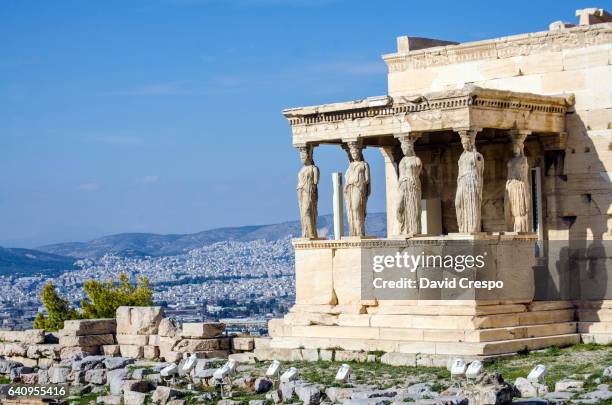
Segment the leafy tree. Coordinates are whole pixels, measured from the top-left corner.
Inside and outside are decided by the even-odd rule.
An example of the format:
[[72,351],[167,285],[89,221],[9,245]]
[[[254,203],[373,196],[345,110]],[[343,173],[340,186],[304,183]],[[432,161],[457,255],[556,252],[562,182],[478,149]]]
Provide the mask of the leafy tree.
[[82,309],[84,318],[114,318],[118,307],[123,306],[152,306],[153,302],[152,298],[153,292],[151,288],[147,277],[139,277],[138,281],[136,285],[130,284],[129,279],[123,272],[119,277],[118,283],[111,279],[105,282],[101,282],[94,280],[89,280],[84,283],[84,289],[87,299],[82,300],[80,304]]
[[60,296],[51,282],[48,282],[43,288],[41,295],[41,299],[47,311],[47,317],[42,313],[38,313],[34,322],[34,328],[50,330],[57,330],[63,328],[64,320],[77,319],[81,318],[79,312],[72,307],[69,302]]

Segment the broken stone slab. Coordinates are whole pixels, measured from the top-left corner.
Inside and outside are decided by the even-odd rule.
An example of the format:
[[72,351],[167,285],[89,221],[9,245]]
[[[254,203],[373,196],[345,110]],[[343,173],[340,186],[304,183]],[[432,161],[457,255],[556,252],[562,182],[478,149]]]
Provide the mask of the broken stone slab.
[[229,355],[228,358],[232,360],[234,360],[239,363],[246,363],[253,364],[256,362],[255,358],[255,354],[251,352],[243,352],[241,353],[234,353]]
[[522,398],[534,398],[542,396],[548,393],[548,389],[546,385],[540,383],[529,381],[527,378],[520,377],[515,380],[514,385],[519,392]]
[[225,324],[217,322],[199,322],[197,323],[184,323],[182,327],[181,336],[188,338],[212,338],[220,336],[224,332],[225,328]]
[[123,391],[123,381],[127,379],[130,374],[128,368],[121,368],[107,371],[107,383],[109,386],[110,393],[113,395],[122,395]]
[[122,345],[134,345],[143,346],[147,345],[149,340],[149,335],[121,334],[116,334],[116,340],[117,344]]
[[563,379],[561,380],[556,382],[555,385],[555,392],[576,391],[580,391],[583,389],[584,385],[584,381],[575,380],[569,379]]
[[191,353],[201,351],[208,351],[222,349],[227,349],[229,346],[229,339],[218,339],[214,338],[208,339],[203,339],[192,338],[188,339],[184,339],[178,342],[172,350],[182,353]]
[[145,359],[152,360],[157,359],[161,356],[160,355],[159,347],[157,346],[148,345],[143,347],[143,358]]
[[86,382],[98,385],[102,385],[106,384],[106,370],[102,369],[93,369],[85,372],[85,378],[84,376],[85,382]]
[[318,384],[312,384],[308,383],[306,384],[296,385],[295,392],[298,397],[303,403],[305,405],[318,405],[321,400],[322,392],[321,392],[324,387]]
[[114,335],[110,334],[104,334],[102,335],[93,335],[71,336],[60,336],[59,341],[59,345],[63,347],[67,347],[80,346],[89,347],[105,345],[111,345],[115,343]]
[[168,377],[173,375],[178,374],[178,365],[176,364],[171,364],[167,366],[160,371],[160,375],[163,377]]
[[124,357],[106,357],[104,360],[104,365],[107,370],[113,370],[127,367],[129,365],[134,364],[135,360],[136,359]]
[[41,344],[45,343],[45,334],[44,330],[40,329],[29,329],[31,330],[19,331],[12,331],[0,330],[0,341],[9,342],[19,342],[29,344]]
[[123,404],[126,405],[145,405],[146,401],[146,395],[147,394],[133,391],[124,391],[123,398]]
[[118,334],[137,335],[153,335],[158,333],[158,328],[163,316],[164,312],[162,307],[157,306],[153,307],[120,307],[117,309],[116,316],[117,327],[116,332]]
[[48,370],[49,383],[54,384],[63,384],[68,382],[68,378],[71,372],[71,369],[64,367],[53,367]]
[[122,401],[122,397],[118,395],[108,395],[106,396],[98,396],[96,400],[97,404],[108,405],[121,405]]
[[175,337],[180,335],[180,328],[176,322],[176,321],[170,318],[163,318],[160,322],[158,330],[158,335],[164,337]]
[[234,337],[232,340],[232,347],[234,350],[247,351],[253,351],[255,346],[254,343],[254,339],[251,337]]
[[151,398],[152,403],[156,405],[166,405],[170,400],[182,398],[186,395],[185,391],[165,386],[158,386],[155,390]]
[[56,344],[32,344],[27,347],[27,351],[26,356],[31,359],[50,358],[48,359],[60,360],[60,355],[61,349],[60,345]]
[[16,356],[20,356],[25,357],[27,353],[27,344],[23,343],[0,343],[0,356],[9,357]]
[[58,336],[76,336],[95,335],[116,334],[116,323],[115,319],[84,319],[82,320],[70,320],[64,321],[64,328],[58,332]]
[[38,372],[34,372],[30,373],[24,374],[23,373],[20,375],[20,379],[22,383],[26,384],[33,385],[38,383]]
[[96,355],[99,351],[99,346],[74,346],[70,347],[62,347],[60,353],[60,360],[71,360],[77,358],[82,358],[91,355]]
[[0,359],[0,374],[4,374],[5,375],[10,374],[11,370],[14,368],[21,367],[24,365],[23,364],[15,361],[3,359]]
[[125,357],[137,359],[142,359],[144,356],[144,350],[143,346],[133,345],[119,345],[121,357]]
[[72,371],[82,371],[84,372],[96,368],[101,368],[104,360],[105,360],[105,356],[87,356],[79,360],[75,360],[71,363],[71,367]]
[[120,354],[120,350],[119,345],[113,344],[115,345],[102,345],[100,348],[101,353],[106,356],[119,356]]

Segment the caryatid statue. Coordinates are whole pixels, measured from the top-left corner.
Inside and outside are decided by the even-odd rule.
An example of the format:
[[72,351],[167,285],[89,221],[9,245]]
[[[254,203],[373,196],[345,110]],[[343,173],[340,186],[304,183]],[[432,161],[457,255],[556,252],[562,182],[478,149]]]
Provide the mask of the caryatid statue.
[[481,211],[483,180],[484,160],[482,155],[477,151],[475,146],[476,130],[460,130],[461,142],[464,150],[459,159],[457,185],[455,201],[456,213],[459,231],[461,233],[476,233],[481,231]]
[[364,161],[362,153],[362,146],[357,142],[348,142],[348,148],[350,160],[349,166],[345,176],[346,185],[345,186],[345,200],[347,211],[347,215],[349,232],[349,236],[365,236],[365,225],[367,200],[371,192],[370,177],[370,169],[368,163]]
[[524,154],[524,141],[529,132],[521,131],[511,131],[510,134],[514,157],[508,161],[507,166],[508,176],[505,187],[504,210],[507,227],[515,232],[531,232],[531,227],[529,219],[529,215],[531,208],[531,203],[529,179],[529,166],[528,161]]
[[409,135],[400,137],[401,147],[404,157],[400,160],[399,167],[398,192],[398,201],[396,213],[399,226],[399,234],[405,236],[411,236],[420,233],[421,193],[421,189],[420,174],[422,170],[422,163],[420,158],[415,154],[414,147],[414,143],[418,138],[420,134],[411,134]]
[[303,147],[299,147],[300,157],[303,165],[298,174],[297,193],[300,214],[300,218],[302,229],[302,238],[317,238],[317,215],[319,171],[318,167],[314,165],[312,157],[312,146],[308,145]]

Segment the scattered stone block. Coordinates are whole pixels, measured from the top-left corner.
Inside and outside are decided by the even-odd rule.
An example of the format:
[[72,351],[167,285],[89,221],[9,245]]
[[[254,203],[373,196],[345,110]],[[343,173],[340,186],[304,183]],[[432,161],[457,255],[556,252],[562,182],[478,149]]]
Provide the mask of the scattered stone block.
[[168,337],[175,337],[180,335],[180,328],[177,323],[173,319],[169,318],[163,318],[159,324],[158,333],[159,336]]
[[163,316],[163,308],[158,306],[156,307],[119,307],[116,313],[117,329],[116,334],[140,335],[153,335],[158,333],[158,328]]
[[115,343],[114,336],[111,334],[106,334],[102,335],[91,335],[69,336],[60,336],[59,341],[59,345],[63,347],[72,347],[76,346],[83,347],[91,347],[105,345],[111,345]]
[[96,400],[97,404],[108,405],[121,405],[122,399],[122,397],[117,395],[108,395],[106,396],[99,396]]
[[562,379],[564,380],[557,381],[555,384],[555,391],[557,392],[576,391],[580,391],[583,389],[584,385],[584,381],[580,381],[571,379]]
[[95,335],[116,334],[116,321],[113,319],[85,319],[83,320],[69,320],[64,322],[64,328],[58,332],[59,336],[76,336]]
[[229,355],[228,358],[236,361],[239,363],[247,363],[252,364],[256,362],[254,353],[250,352],[244,352],[242,353],[234,353]]
[[123,397],[123,404],[126,405],[145,405],[146,401],[146,395],[147,394],[133,391],[125,391]]
[[70,347],[63,347],[60,352],[60,360],[70,360],[76,358],[81,358],[85,357],[89,355],[96,355],[99,351],[99,346],[86,347],[80,346],[74,346]]
[[163,405],[167,404],[171,400],[181,398],[185,395],[184,391],[165,386],[158,386],[155,390],[153,394],[151,399],[153,404],[158,405]]
[[236,337],[232,339],[232,348],[235,350],[246,351],[250,351],[254,350],[255,346],[254,339],[251,337]]
[[178,374],[178,365],[175,364],[171,364],[164,368],[160,371],[160,375],[163,377],[168,377],[173,375]]
[[102,369],[91,369],[93,370],[88,370],[85,374],[85,382],[86,382],[98,385],[104,385],[106,382],[106,370]]
[[520,393],[521,398],[534,398],[542,396],[548,393],[548,389],[546,385],[536,382],[529,381],[527,378],[520,377],[515,380],[514,385]]
[[46,358],[56,360],[60,360],[60,355],[61,349],[60,345],[56,344],[32,344],[27,347],[27,351],[26,356],[31,359],[35,359]]
[[108,356],[116,356],[120,355],[120,349],[119,345],[102,345],[100,349],[103,355]]
[[67,382],[70,374],[71,370],[70,368],[62,367],[53,367],[48,370],[48,376],[50,384],[63,384]]
[[160,357],[159,347],[150,345],[148,345],[143,347],[143,358],[145,359],[152,360],[156,359]]
[[122,345],[133,345],[144,346],[148,344],[149,340],[149,336],[145,335],[118,334],[116,336],[117,344]]
[[31,330],[19,331],[10,331],[0,330],[0,341],[9,342],[17,342],[36,345],[45,343],[45,335],[44,330],[40,329],[29,329]]
[[123,382],[128,378],[129,374],[129,370],[126,368],[118,368],[118,369],[107,371],[107,382],[109,386],[110,393],[113,395],[122,395],[123,391]]
[[199,351],[207,351],[221,349],[221,344],[220,339],[184,339],[179,341],[173,349],[175,351],[183,353],[191,353]]
[[298,397],[303,403],[305,405],[319,405],[321,398],[321,386],[316,384],[306,384],[302,385],[296,385],[295,392]]
[[143,357],[144,351],[143,346],[131,345],[120,345],[120,352],[122,357],[127,357],[137,359],[142,359]]
[[184,323],[182,327],[181,336],[188,338],[212,338],[220,336],[224,332],[225,328],[225,324],[216,322],[199,322],[197,323]]

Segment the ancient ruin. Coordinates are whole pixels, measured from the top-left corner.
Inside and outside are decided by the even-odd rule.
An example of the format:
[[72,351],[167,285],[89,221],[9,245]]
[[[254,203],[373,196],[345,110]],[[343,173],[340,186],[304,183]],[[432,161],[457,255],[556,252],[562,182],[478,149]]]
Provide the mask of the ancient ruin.
[[[295,240],[296,278],[296,303],[286,317],[270,321],[270,358],[299,350],[336,348],[357,351],[381,351],[393,354],[405,364],[434,365],[456,355],[488,358],[523,350],[588,341],[603,343],[612,341],[612,312],[605,242],[611,239],[612,193],[609,145],[612,133],[611,77],[612,29],[608,12],[598,9],[577,10],[579,25],[554,22],[547,31],[458,44],[446,41],[405,36],[397,38],[397,51],[382,56],[388,68],[388,95],[345,102],[287,109],[283,112],[290,125],[293,145],[301,149],[334,144],[350,153],[344,198],[349,229],[348,237],[335,240]],[[492,258],[482,276],[504,281],[505,295],[445,296],[443,292],[433,296],[422,288],[394,299],[372,295],[362,282],[374,278],[367,263],[379,250],[447,255],[458,242],[488,246]],[[387,239],[365,238],[365,209],[372,182],[384,182],[386,187]],[[371,178],[361,148],[376,148],[383,154],[386,179]],[[578,263],[569,257],[582,257]]]

